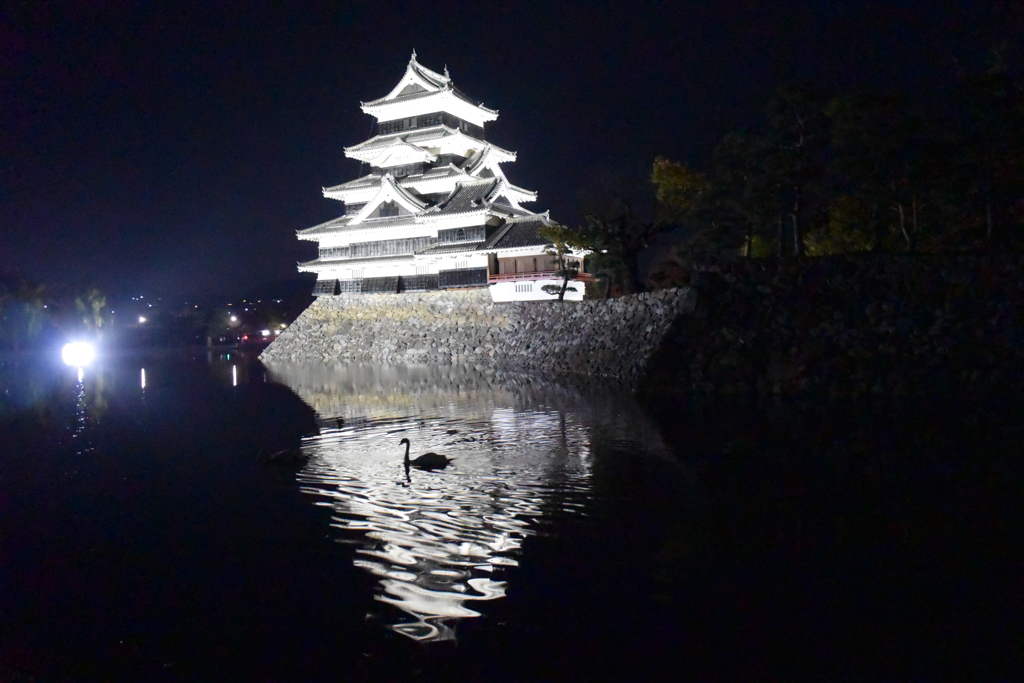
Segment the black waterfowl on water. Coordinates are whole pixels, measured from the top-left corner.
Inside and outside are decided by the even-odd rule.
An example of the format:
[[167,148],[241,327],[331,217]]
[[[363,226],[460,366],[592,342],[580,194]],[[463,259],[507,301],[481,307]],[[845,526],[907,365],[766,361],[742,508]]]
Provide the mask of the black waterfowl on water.
[[406,437],[399,442],[406,445],[405,456],[405,463],[406,467],[412,466],[422,470],[444,469],[454,460],[438,453],[429,452],[410,460],[410,442]]

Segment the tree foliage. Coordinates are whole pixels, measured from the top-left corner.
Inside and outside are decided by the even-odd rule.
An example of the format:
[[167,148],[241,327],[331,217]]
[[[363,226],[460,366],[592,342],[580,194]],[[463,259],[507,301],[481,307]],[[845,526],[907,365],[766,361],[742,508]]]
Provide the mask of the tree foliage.
[[657,204],[655,220],[660,224],[674,224],[703,209],[709,200],[709,185],[705,175],[684,164],[659,157],[654,162],[650,180],[655,185]]
[[942,96],[939,105],[917,103],[906,95],[864,91],[830,94],[809,86],[779,88],[766,107],[765,125],[757,131],[728,133],[716,148],[708,174],[662,157],[655,160],[651,177],[656,189],[659,222],[690,227],[684,251],[694,253],[776,254],[781,257],[860,251],[932,251],[984,247],[1004,249],[1024,245],[1024,86],[998,63],[985,73],[963,75]]
[[538,234],[551,242],[550,246],[544,251],[554,257],[558,266],[555,275],[563,279],[560,286],[550,285],[545,285],[541,288],[547,293],[553,295],[557,294],[559,303],[563,301],[566,291],[578,291],[567,283],[577,276],[579,267],[577,261],[566,258],[578,249],[585,249],[584,241],[581,234],[577,231],[560,224],[555,223],[539,229]]
[[97,287],[90,287],[80,296],[75,299],[75,308],[85,329],[97,335],[108,322],[109,318],[106,312],[106,298]]
[[24,280],[16,281],[0,281],[0,346],[18,350],[26,348],[39,337],[48,319],[46,289],[45,285]]
[[666,230],[666,226],[650,221],[642,220],[637,214],[632,202],[618,198],[610,198],[599,206],[589,208],[584,213],[584,225],[580,228],[579,244],[594,253],[590,258],[591,270],[617,285],[622,292],[627,294],[645,290],[639,261],[641,254],[658,234]]

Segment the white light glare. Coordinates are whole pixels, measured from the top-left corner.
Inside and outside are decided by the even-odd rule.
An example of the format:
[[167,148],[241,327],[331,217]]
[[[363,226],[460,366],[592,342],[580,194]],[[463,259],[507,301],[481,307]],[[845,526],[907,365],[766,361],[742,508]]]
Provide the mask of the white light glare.
[[260,332],[262,337],[266,337],[270,336],[271,332],[270,330],[265,329]]
[[95,355],[93,348],[90,344],[83,342],[70,342],[63,347],[62,352],[62,359],[67,365],[81,368],[91,363]]
[[143,316],[139,316],[138,320],[140,324],[145,323],[147,319]]
[[230,317],[230,321],[232,322],[236,322],[237,321],[237,317],[233,315]]

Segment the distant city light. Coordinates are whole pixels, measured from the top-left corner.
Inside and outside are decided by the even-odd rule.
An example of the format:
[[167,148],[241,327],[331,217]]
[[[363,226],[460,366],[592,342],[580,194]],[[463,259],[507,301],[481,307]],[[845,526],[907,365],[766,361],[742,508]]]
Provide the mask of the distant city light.
[[92,346],[85,342],[71,342],[63,346],[62,353],[62,359],[67,365],[81,368],[91,363],[94,358],[94,350]]
[[266,337],[270,336],[271,333],[270,330],[264,329],[265,330],[261,330],[261,336]]
[[237,317],[233,315],[231,316],[230,317],[230,321],[233,322],[237,322]]
[[147,320],[148,319],[143,316],[139,316],[138,320],[139,324],[142,324],[146,322]]

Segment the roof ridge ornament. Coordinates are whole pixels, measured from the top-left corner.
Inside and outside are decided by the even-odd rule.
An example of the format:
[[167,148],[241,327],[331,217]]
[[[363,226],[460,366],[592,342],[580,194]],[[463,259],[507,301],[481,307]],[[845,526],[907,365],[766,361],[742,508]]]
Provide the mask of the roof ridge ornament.
[[410,62],[415,62],[417,59],[417,54],[415,48],[413,48],[411,56]]

